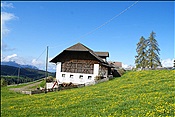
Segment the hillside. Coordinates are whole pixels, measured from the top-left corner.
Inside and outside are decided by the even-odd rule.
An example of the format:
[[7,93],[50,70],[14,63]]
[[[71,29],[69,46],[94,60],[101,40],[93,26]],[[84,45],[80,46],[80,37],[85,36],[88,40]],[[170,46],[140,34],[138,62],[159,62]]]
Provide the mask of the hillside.
[[[9,84],[17,83],[21,83],[31,81],[37,80],[42,78],[45,77],[45,71],[36,69],[26,68],[20,68],[20,81],[17,81],[18,72],[19,68],[17,67],[9,66],[5,65],[1,65],[1,78],[5,79],[8,83]],[[55,76],[55,73],[53,73],[49,72],[49,74],[48,72],[49,76]]]
[[141,116],[141,117],[148,116],[174,116],[175,101],[174,97],[175,91],[174,82],[174,78],[175,70],[164,70],[158,71],[148,71],[128,72],[119,78],[114,79],[110,81],[101,83],[96,85],[68,90],[65,90],[57,92],[52,92],[44,94],[30,95],[23,95],[8,91],[9,87],[3,87],[1,90],[1,116],[60,116],[64,116],[68,117],[73,116],[88,116],[105,116],[103,117],[109,116],[113,117],[126,116],[134,116],[132,117]]
[[[17,67],[9,66],[5,65],[1,65],[1,75],[7,76],[5,75],[12,76],[18,76],[18,72],[19,68]],[[42,76],[45,74],[35,74],[39,71],[38,70],[26,68],[20,68],[20,76],[34,78],[38,77],[36,76],[38,75],[42,75]]]
[[[45,77],[45,71],[36,69],[26,68],[20,68],[20,75],[20,76],[25,77],[33,78],[34,79],[38,79],[44,77]],[[17,76],[18,74],[18,70],[19,68],[17,67],[9,66],[5,65],[1,65],[1,75]],[[50,73],[49,71],[49,75],[53,76],[54,74],[55,73]]]

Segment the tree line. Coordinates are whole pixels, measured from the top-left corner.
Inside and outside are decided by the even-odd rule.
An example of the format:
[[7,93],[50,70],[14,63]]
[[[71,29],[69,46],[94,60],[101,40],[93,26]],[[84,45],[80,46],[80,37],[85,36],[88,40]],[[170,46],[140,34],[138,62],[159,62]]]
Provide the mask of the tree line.
[[1,76],[1,86],[4,86],[16,84],[25,83],[34,81],[34,79],[25,77],[19,77],[18,79],[18,76]]
[[[3,86],[15,84],[30,82],[37,80],[38,80],[45,77],[45,71],[36,69],[24,68],[20,68],[20,73],[19,76],[21,77],[18,77],[18,72],[17,68],[18,70],[19,68],[11,66],[3,65],[1,65],[1,86]],[[48,75],[51,76],[55,77],[55,73],[48,72]]]
[[162,67],[162,65],[160,61],[160,56],[159,58],[160,52],[159,54],[160,49],[157,41],[155,38],[156,37],[156,33],[152,31],[149,36],[148,39],[145,39],[142,35],[141,37],[138,43],[137,42],[137,46],[136,50],[137,54],[135,57],[135,60],[136,68],[140,68],[142,69],[149,68],[154,69],[158,67],[158,66]]

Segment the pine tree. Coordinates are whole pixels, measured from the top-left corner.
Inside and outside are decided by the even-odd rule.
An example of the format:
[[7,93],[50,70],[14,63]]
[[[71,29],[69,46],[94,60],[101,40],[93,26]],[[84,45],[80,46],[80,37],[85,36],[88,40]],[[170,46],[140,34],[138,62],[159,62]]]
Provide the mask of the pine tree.
[[148,40],[148,64],[150,68],[156,68],[157,66],[161,66],[161,64],[159,56],[160,55],[159,52],[160,50],[158,46],[159,46],[157,40],[155,39],[156,33],[152,31]]
[[136,57],[135,64],[136,64],[136,68],[144,68],[142,69],[146,68],[148,63],[147,58],[147,49],[146,51],[147,45],[147,40],[145,40],[145,39],[143,36],[139,39],[141,40],[137,43],[137,47],[136,51],[138,55],[134,57]]

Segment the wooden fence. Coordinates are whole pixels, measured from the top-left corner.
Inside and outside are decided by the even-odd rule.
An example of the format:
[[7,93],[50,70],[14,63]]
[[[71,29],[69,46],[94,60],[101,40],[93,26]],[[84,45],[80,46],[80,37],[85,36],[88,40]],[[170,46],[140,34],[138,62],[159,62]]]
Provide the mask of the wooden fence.
[[38,89],[33,91],[23,91],[20,93],[25,94],[31,95],[36,94],[45,93],[58,91],[65,90],[69,89],[76,88],[84,87],[86,85],[84,84],[81,84],[77,85],[73,85],[64,87],[60,85],[59,86],[58,88],[46,89],[41,89],[43,90]]

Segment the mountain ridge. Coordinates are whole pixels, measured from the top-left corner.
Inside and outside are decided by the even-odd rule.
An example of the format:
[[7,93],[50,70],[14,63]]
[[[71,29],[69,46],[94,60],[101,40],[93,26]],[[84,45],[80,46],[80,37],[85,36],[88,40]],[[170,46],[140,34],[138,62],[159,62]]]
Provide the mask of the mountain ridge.
[[[4,86],[14,84],[24,83],[33,81],[41,79],[46,77],[46,71],[37,69],[27,68],[23,68],[11,66],[5,65],[1,65],[1,86]],[[53,72],[48,72],[48,76],[55,77],[55,73]]]
[[[16,76],[20,75],[18,76],[25,78],[30,78],[34,80],[37,80],[42,78],[45,77],[45,73],[47,73],[43,70],[36,69],[26,68],[22,68],[11,66],[5,65],[1,65],[1,76]],[[55,73],[53,72],[48,72],[48,75],[51,76],[55,77]]]
[[16,61],[12,61],[4,62],[5,61],[1,62],[1,65],[4,65],[16,67],[20,68],[18,67],[23,68],[25,68],[38,69],[36,66],[25,64],[27,65],[22,65],[15,62]]

